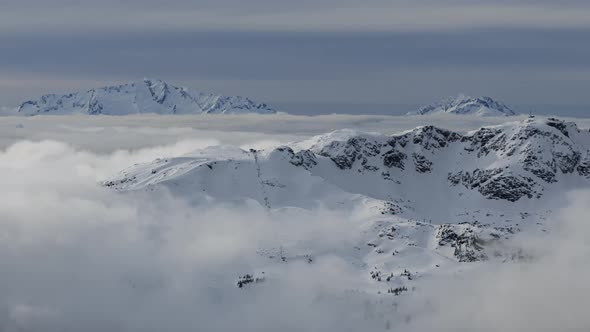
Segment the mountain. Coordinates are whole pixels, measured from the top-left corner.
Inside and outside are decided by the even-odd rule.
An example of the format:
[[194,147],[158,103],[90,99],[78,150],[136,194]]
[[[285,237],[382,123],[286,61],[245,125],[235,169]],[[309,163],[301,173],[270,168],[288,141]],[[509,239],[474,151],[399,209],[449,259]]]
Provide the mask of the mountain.
[[512,116],[517,114],[517,113],[504,104],[489,97],[471,97],[460,95],[453,98],[449,98],[441,101],[421,108],[416,112],[411,112],[407,115],[421,115],[441,113],[460,114],[472,114],[482,116]]
[[[411,291],[423,277],[460,271],[473,262],[521,260],[525,255],[520,249],[507,245],[507,240],[522,232],[541,235],[549,229],[548,218],[566,191],[590,186],[590,131],[578,129],[577,124],[552,118],[545,119],[531,117],[522,121],[487,127],[463,134],[432,126],[419,127],[407,132],[390,136],[344,130],[322,135],[269,150],[246,150],[230,147],[213,147],[180,157],[158,159],[150,163],[134,165],[102,183],[106,187],[123,192],[138,191],[166,191],[197,206],[217,201],[228,203],[255,202],[270,212],[288,208],[306,210],[321,208],[335,209],[360,217],[359,223],[348,227],[356,227],[362,239],[351,245],[349,251],[335,253],[367,276],[367,288],[394,295]],[[273,248],[262,248],[256,253],[270,265],[304,259],[311,264],[319,251],[295,243]],[[238,288],[254,282],[258,277],[249,273],[237,281]]]
[[26,115],[55,114],[123,115],[144,113],[167,114],[232,114],[253,113],[268,114],[277,112],[266,104],[255,102],[247,98],[238,96],[226,96],[191,92],[185,88],[177,87],[160,80],[150,79],[143,80],[115,86],[111,86],[63,95],[50,94],[42,96],[40,99],[27,101],[21,104],[17,110],[18,114]]
[[[475,200],[486,199],[514,202],[541,198],[556,183],[572,177],[588,179],[590,160],[590,132],[578,130],[576,124],[552,118],[546,119],[529,118],[519,122],[511,122],[500,126],[486,127],[463,135],[459,133],[432,126],[424,126],[399,135],[385,136],[344,130],[318,136],[270,151],[249,151],[228,147],[198,151],[193,155],[180,158],[162,159],[124,171],[112,184],[119,189],[137,189],[158,185],[166,186],[174,183],[174,190],[181,190],[188,180],[194,185],[194,180],[204,177],[203,188],[209,194],[214,194],[226,181],[213,181],[213,177],[237,176],[242,191],[220,192],[221,199],[227,194],[252,198],[262,203],[267,200],[271,206],[301,204],[294,201],[301,182],[286,178],[284,174],[296,170],[302,177],[317,177],[323,186],[332,185],[347,192],[352,192],[376,199],[385,200],[397,196],[420,201],[425,195],[422,190],[411,189],[425,184],[431,194],[447,194],[450,190],[460,192]],[[263,200],[260,188],[273,187],[267,183],[261,187],[255,184],[271,176],[280,182],[294,182],[289,186],[278,186],[278,192],[289,191],[284,201],[278,201],[283,195],[268,195]],[[239,172],[255,172],[265,170],[262,180],[247,176],[241,177]],[[316,179],[308,179],[305,183],[306,191]],[[306,192],[301,195],[301,200],[312,199]],[[206,187],[209,182],[216,187]]]

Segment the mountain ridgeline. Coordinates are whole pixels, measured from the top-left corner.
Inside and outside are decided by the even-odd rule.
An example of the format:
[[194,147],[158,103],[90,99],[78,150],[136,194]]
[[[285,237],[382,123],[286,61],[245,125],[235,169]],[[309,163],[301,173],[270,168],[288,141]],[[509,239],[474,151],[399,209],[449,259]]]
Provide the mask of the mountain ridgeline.
[[[390,201],[400,198],[418,201],[430,192],[461,200],[463,195],[478,200],[501,200],[511,202],[539,199],[561,181],[572,183],[587,183],[590,177],[590,133],[577,128],[576,124],[551,118],[545,119],[528,118],[522,121],[486,128],[463,134],[432,126],[420,127],[401,135],[385,136],[343,131],[317,136],[305,141],[267,151],[244,151],[240,150],[216,152],[214,148],[193,158],[187,157],[158,160],[152,164],[135,166],[108,182],[110,186],[120,189],[137,189],[158,185],[170,186],[175,191],[189,185],[216,196],[228,191],[233,196],[241,194],[265,204],[287,206],[309,200],[313,201],[323,190],[316,191],[310,197],[306,191],[311,189],[310,183],[335,187],[345,192],[363,195],[377,200]],[[294,180],[288,175],[294,172],[307,179]],[[211,179],[229,177],[236,180],[232,183]],[[269,190],[275,194],[265,194],[260,191]],[[259,178],[259,184],[252,178]],[[234,190],[238,183],[240,190]],[[296,199],[298,191],[302,195]],[[219,187],[226,185],[224,191]]]
[[467,115],[488,116],[513,116],[518,114],[509,107],[503,103],[486,96],[478,97],[471,97],[463,95],[458,95],[460,96],[448,98],[438,102],[422,107],[418,111],[408,113],[408,115],[422,115],[446,113],[447,114]]
[[[144,80],[65,94],[51,94],[43,95],[39,99],[25,101],[18,108],[2,113],[28,116],[39,115],[64,115],[71,114],[104,115],[157,114],[169,115],[178,114],[273,114],[278,112],[266,103],[256,102],[248,98],[239,96],[228,96],[194,92],[184,87],[178,87],[158,79],[144,79]],[[416,111],[407,114],[412,115],[451,114],[460,115],[491,116],[512,116],[518,114],[513,110],[504,104],[489,97],[471,97],[460,95],[422,107]]]
[[175,86],[160,80],[152,79],[143,79],[145,80],[115,86],[111,86],[61,95],[51,94],[45,95],[38,99],[24,102],[17,108],[17,113],[23,115],[85,114],[90,115],[122,115],[146,113],[161,114],[241,114],[248,113],[271,114],[277,112],[267,104],[255,102],[248,98],[239,96],[228,96],[200,93],[194,93],[185,88]]
[[[431,126],[419,127],[404,133],[389,136],[342,130],[267,150],[246,150],[228,147],[212,147],[175,158],[161,158],[149,163],[135,165],[104,181],[102,185],[122,192],[139,191],[151,194],[168,193],[197,206],[217,202],[240,205],[249,202],[271,214],[283,211],[325,209],[359,217],[358,224],[343,223],[342,227],[354,227],[360,237],[348,250],[333,252],[367,277],[367,289],[378,289],[381,294],[400,296],[416,288],[424,276],[460,272],[465,264],[492,260],[501,262],[525,260],[528,254],[509,240],[517,234],[546,234],[553,209],[559,209],[565,194],[573,190],[590,186],[590,131],[578,129],[577,124],[555,118],[531,118],[483,128],[465,134]],[[256,253],[265,269],[297,260],[312,264],[318,255],[326,254],[326,248],[309,247],[303,242],[282,243],[275,248],[260,248]],[[237,279],[237,287],[260,287],[255,280],[265,280],[273,277],[240,270],[250,278]]]
[[[228,96],[193,92],[186,88],[176,86],[157,79],[145,79],[140,81],[77,92],[62,95],[52,94],[43,95],[39,99],[26,101],[14,110],[15,114],[28,116],[37,115],[60,115],[75,114],[100,115],[159,114],[169,115],[176,114],[273,114],[278,112],[266,103],[256,102],[248,98],[239,96]],[[471,97],[460,95],[421,108],[417,111],[408,113],[410,115],[450,114],[484,116],[512,116],[518,114],[504,104],[489,97]],[[3,112],[9,114],[14,114],[9,112]]]

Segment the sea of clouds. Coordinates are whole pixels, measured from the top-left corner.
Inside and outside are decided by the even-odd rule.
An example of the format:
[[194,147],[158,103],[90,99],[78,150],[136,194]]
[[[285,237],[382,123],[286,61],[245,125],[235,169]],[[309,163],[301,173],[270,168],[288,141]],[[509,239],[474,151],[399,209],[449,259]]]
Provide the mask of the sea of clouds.
[[[519,263],[491,264],[459,276],[427,279],[417,291],[401,297],[381,296],[367,290],[366,278],[342,256],[360,235],[354,230],[361,217],[321,208],[310,211],[291,209],[269,211],[254,203],[234,204],[211,201],[207,206],[193,206],[162,191],[124,194],[101,187],[98,182],[132,164],[162,157],[178,156],[206,146],[222,144],[261,148],[281,144],[322,132],[346,127],[388,132],[405,130],[425,120],[398,117],[339,116],[318,118],[286,117],[281,118],[233,117],[175,119],[171,117],[57,117],[0,119],[0,331],[335,331],[430,330],[535,331],[590,327],[590,316],[586,313],[590,300],[590,289],[586,285],[590,272],[590,226],[587,219],[590,191],[570,193],[568,204],[554,216],[552,231],[544,238],[517,238],[531,259]],[[236,287],[237,276],[257,272],[261,264],[255,253],[259,248],[275,247],[283,243],[303,240],[320,253],[313,264],[294,262],[267,269],[265,283],[244,289]],[[441,118],[428,119],[461,130],[475,129],[486,121],[492,124],[506,119],[470,119],[460,123]]]

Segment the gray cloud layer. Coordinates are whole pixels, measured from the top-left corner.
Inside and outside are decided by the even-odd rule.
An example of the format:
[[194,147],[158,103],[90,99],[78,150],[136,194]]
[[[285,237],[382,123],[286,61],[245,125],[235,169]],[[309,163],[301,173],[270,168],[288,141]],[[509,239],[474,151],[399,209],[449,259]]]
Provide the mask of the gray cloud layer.
[[[108,1],[80,3],[76,1],[60,0],[56,1],[22,1],[17,5],[6,5],[1,26],[35,30],[40,26],[56,30],[65,29],[74,25],[82,29],[126,29],[133,28],[141,30],[186,28],[191,29],[203,29],[319,31],[377,31],[449,29],[471,27],[507,26],[518,27],[588,27],[590,23],[588,19],[589,5],[581,1],[563,1],[558,4],[550,1],[526,1],[522,2],[494,1],[389,1],[374,0],[360,3],[353,1],[325,1],[320,3],[312,1],[299,1],[295,3],[262,0],[248,1],[186,1],[182,0],[168,1]],[[28,20],[22,20],[23,13],[27,14]]]

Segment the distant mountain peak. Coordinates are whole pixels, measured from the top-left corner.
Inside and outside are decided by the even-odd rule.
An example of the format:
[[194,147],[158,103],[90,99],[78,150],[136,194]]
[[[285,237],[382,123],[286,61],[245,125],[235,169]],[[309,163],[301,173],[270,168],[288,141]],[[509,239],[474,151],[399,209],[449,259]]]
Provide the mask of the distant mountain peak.
[[159,79],[145,78],[139,81],[76,92],[62,95],[50,94],[42,96],[38,99],[24,102],[17,108],[17,113],[24,115],[57,114],[121,115],[146,113],[163,114],[232,114],[252,113],[269,114],[277,112],[266,103],[259,103],[245,97],[237,96],[228,96],[203,93],[195,93],[184,87],[178,87]]
[[484,116],[513,116],[518,114],[509,107],[503,103],[486,96],[475,97],[471,97],[460,93],[458,96],[448,98],[438,102],[422,107],[418,111],[408,113],[408,115],[422,115],[439,113],[460,114],[470,114]]

